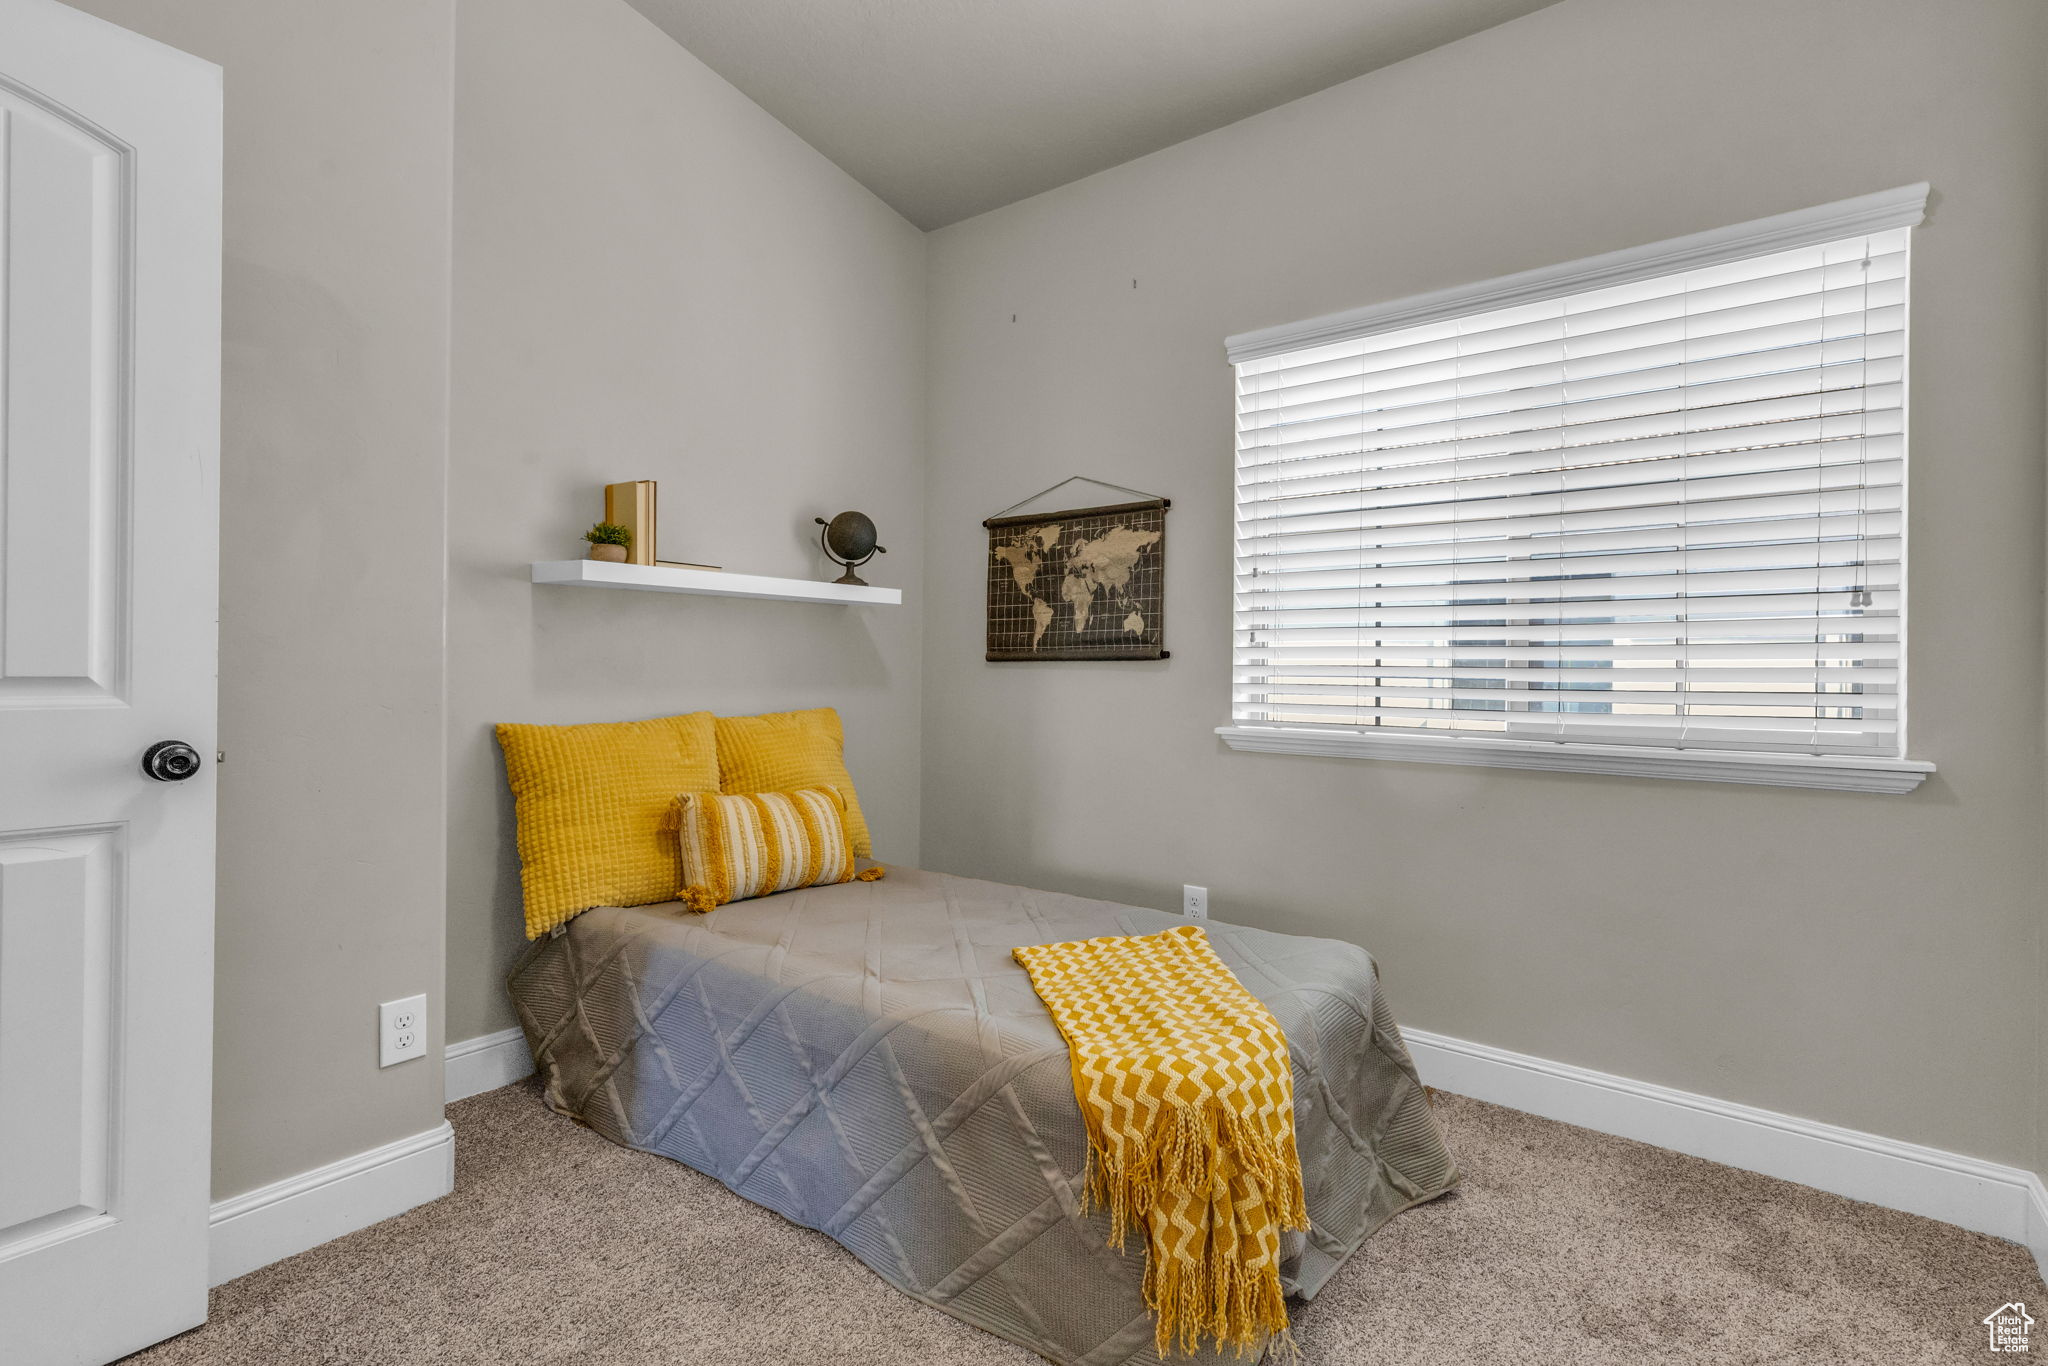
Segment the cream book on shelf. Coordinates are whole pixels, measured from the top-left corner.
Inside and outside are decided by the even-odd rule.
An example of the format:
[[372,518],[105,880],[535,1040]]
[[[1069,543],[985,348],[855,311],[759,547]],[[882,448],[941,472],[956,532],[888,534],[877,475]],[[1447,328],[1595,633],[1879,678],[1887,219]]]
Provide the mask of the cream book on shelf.
[[631,536],[626,563],[651,567],[657,563],[656,552],[657,531],[656,480],[640,480],[610,484],[605,487],[605,521],[629,529]]

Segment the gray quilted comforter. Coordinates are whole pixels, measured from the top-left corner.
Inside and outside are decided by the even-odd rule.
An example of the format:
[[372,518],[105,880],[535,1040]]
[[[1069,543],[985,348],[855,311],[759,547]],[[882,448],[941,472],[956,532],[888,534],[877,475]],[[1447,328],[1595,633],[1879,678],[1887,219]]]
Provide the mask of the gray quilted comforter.
[[[1063,1039],[1010,951],[1018,945],[1153,932],[1186,922],[1167,913],[895,867],[885,880],[796,891],[693,915],[678,904],[590,910],[528,951],[509,982],[551,1106],[621,1144],[672,1157],[719,1179],[740,1195],[831,1236],[898,1290],[1060,1363],[1103,1366],[1155,1362],[1152,1321],[1141,1302],[1142,1238],[1120,1254],[1106,1247],[1107,1217],[1078,1206],[1086,1143]],[[1277,1017],[1291,1046],[1298,1132],[1312,1231],[1287,1235],[1284,1282],[1290,1294],[1311,1297],[1354,1249],[1394,1212],[1447,1191],[1458,1178],[1366,953],[1353,945],[1210,923],[1216,952]]]

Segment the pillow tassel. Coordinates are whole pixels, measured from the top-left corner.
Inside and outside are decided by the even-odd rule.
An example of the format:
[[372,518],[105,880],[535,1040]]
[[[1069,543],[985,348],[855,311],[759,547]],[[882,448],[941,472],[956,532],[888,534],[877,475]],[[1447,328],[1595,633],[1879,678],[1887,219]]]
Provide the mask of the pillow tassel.
[[870,882],[881,880],[886,874],[886,869],[883,865],[875,864],[861,870],[855,874],[855,880]]

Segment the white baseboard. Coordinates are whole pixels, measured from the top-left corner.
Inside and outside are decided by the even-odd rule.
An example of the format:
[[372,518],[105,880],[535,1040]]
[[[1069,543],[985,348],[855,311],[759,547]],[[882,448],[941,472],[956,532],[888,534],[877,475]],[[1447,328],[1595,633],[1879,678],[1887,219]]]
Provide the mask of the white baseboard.
[[454,1135],[446,1121],[433,1128],[212,1205],[210,1220],[209,1284],[215,1286],[446,1195],[454,1188]]
[[510,1084],[532,1074],[534,1067],[522,1030],[517,1027],[458,1042],[447,1046],[445,1069],[445,1101],[451,1103]]
[[1438,1089],[1947,1222],[2029,1247],[2048,1278],[2048,1193],[2034,1172],[1417,1030],[1402,1030],[1424,1082]]
[[2048,1185],[2039,1174],[2031,1179],[2029,1236],[2025,1241],[2032,1251],[2044,1283],[2048,1281]]
[[[213,1205],[210,1218],[209,1284],[217,1285],[447,1194],[453,1187],[453,1131],[448,1123]],[[516,1028],[451,1044],[446,1050],[445,1099],[450,1103],[507,1085],[534,1071],[522,1031]]]

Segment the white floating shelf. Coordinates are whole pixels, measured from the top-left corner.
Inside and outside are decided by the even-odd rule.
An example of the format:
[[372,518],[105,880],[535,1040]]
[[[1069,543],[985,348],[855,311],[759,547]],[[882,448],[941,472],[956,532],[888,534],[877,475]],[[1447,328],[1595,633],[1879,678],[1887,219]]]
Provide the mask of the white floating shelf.
[[658,566],[644,566],[583,559],[532,562],[532,583],[581,587],[612,588],[744,598],[853,604],[901,604],[903,591],[894,588],[849,585],[718,571]]

